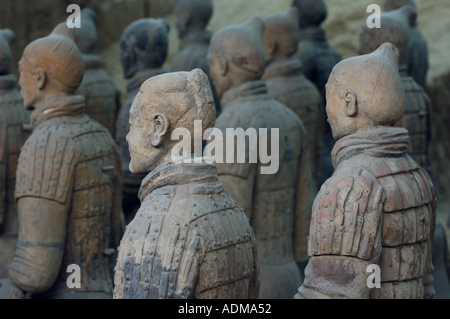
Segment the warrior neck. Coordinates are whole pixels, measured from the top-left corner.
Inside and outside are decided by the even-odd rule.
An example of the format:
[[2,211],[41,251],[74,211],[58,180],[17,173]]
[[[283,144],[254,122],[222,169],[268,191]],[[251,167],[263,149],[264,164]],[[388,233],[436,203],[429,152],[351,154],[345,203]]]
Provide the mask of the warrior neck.
[[326,37],[325,32],[322,28],[318,27],[310,27],[300,31],[300,41],[305,40],[309,40],[317,42],[326,42]]
[[208,164],[203,158],[201,163],[185,163],[181,162],[177,163],[172,163],[154,170],[145,177],[141,185],[138,196],[141,202],[154,191],[165,186],[179,186],[189,184],[197,184],[214,182],[218,182],[217,172],[217,168],[215,164]]
[[148,79],[155,76],[168,72],[169,71],[163,68],[156,68],[154,69],[150,69],[138,72],[133,77],[128,83],[127,88],[128,93],[133,93],[138,90],[139,90],[143,83]]
[[366,131],[359,132],[349,135],[338,140],[333,148],[332,155],[333,166],[336,168],[342,162],[357,156],[366,156],[382,158],[386,157],[390,158],[406,156],[409,141],[409,134],[406,129],[397,127],[383,127],[381,128],[373,129]]
[[255,97],[259,96],[263,97],[268,95],[268,89],[265,81],[261,80],[253,81],[242,83],[237,84],[228,89],[223,95],[221,99],[221,104],[222,110],[224,110],[232,105],[236,103],[240,100],[251,97]]
[[93,54],[83,54],[83,58],[85,70],[97,69],[101,68],[101,60],[100,56]]
[[283,57],[281,58],[272,59],[267,66],[263,78],[266,81],[273,78],[280,77],[296,76],[301,75],[303,71],[302,64],[300,60],[289,57]]
[[85,111],[85,98],[80,95],[64,95],[62,96],[53,96],[42,101],[38,102],[34,105],[35,108],[31,115],[31,124],[34,129],[40,124],[45,121],[56,117],[71,116],[75,116],[83,114]]
[[201,29],[196,29],[191,29],[184,37],[180,39],[180,50],[181,50],[188,46],[192,44],[202,44],[209,45],[210,41],[212,37],[212,32],[207,30]]
[[398,67],[399,73],[400,76],[402,77],[409,76],[408,72],[408,68],[406,63],[400,63]]

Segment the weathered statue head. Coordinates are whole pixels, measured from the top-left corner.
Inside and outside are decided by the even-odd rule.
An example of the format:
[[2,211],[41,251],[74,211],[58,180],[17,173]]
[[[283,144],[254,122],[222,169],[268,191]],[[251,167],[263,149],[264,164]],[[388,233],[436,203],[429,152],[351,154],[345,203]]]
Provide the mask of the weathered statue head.
[[176,25],[178,32],[179,38],[183,38],[191,31],[197,29],[205,29],[209,22],[212,16],[213,12],[213,4],[212,0],[179,0],[175,11],[176,15]]
[[265,69],[266,59],[262,39],[265,28],[265,22],[260,18],[254,17],[241,24],[233,25],[219,30],[212,38],[207,59],[210,70],[210,75],[216,88],[218,96],[221,97],[226,90],[232,86],[238,84],[261,79]]
[[267,60],[279,57],[290,57],[297,51],[298,43],[299,23],[298,23],[300,15],[299,9],[295,7],[292,7],[283,13],[272,15],[264,19],[266,28],[263,37],[263,44]]
[[75,41],[82,54],[92,54],[96,49],[98,45],[97,24],[97,16],[96,12],[89,8],[84,8],[81,12],[81,28],[74,28],[75,37]]
[[10,44],[14,43],[16,39],[14,32],[8,29],[2,29],[4,30],[0,30],[0,75],[5,75],[9,74],[12,67],[12,56],[10,48]]
[[326,85],[327,113],[329,122],[333,132],[333,136],[336,140],[354,133],[382,126],[393,126],[401,119],[405,111],[406,103],[405,96],[398,70],[398,63],[399,53],[397,48],[390,43],[386,43],[370,54],[346,59],[335,66]]
[[74,41],[73,29],[69,29],[65,23],[60,23],[49,36],[34,41],[26,47],[19,65],[21,94],[24,100],[24,104],[27,109],[33,110],[35,105],[51,96],[60,95],[72,95],[77,90],[81,83],[84,75],[84,65],[82,55]]
[[167,57],[168,51],[168,35],[170,28],[168,21],[164,19],[140,19],[129,25],[124,31],[120,40],[121,52],[121,61],[126,79],[132,78],[135,74],[146,70],[160,68],[164,63]]
[[326,5],[323,0],[294,0],[291,6],[297,7],[300,11],[300,29],[304,29],[314,27],[319,27],[326,18],[328,13]]
[[383,3],[384,11],[388,11],[395,10],[406,5],[410,5],[416,8],[416,5],[414,0],[383,0]]
[[408,49],[409,35],[408,28],[411,23],[416,20],[417,14],[413,6],[408,5],[398,9],[381,14],[380,18],[381,24],[381,28],[368,28],[366,23],[363,24],[360,35],[360,45],[358,50],[358,54],[363,55],[368,54],[376,50],[381,44],[388,42],[396,46],[399,51],[400,56],[399,59],[399,64],[405,63]]
[[183,154],[183,159],[188,158],[195,152],[194,147],[194,133],[194,120],[202,121],[202,136],[207,129],[214,127],[216,115],[215,107],[209,80],[206,74],[198,68],[190,72],[180,72],[168,73],[153,77],[144,82],[132,105],[130,112],[130,130],[127,136],[131,158],[129,170],[133,173],[138,174],[148,173],[156,168],[174,161],[172,157],[172,148],[181,141],[172,139],[172,133],[177,129],[184,129],[190,132],[191,138],[191,154]]

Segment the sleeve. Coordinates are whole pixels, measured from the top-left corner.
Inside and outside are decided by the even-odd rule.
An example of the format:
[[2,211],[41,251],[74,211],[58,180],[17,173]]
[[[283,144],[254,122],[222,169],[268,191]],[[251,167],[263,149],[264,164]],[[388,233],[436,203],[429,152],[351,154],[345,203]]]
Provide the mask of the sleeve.
[[[148,212],[140,210],[133,221],[128,226],[120,246],[115,275],[115,282],[114,299],[192,299],[198,279],[200,266],[202,263],[206,246],[202,236],[192,230],[188,223],[169,216],[163,212],[156,211]],[[161,203],[167,195],[160,194]]]
[[57,277],[63,256],[69,207],[71,203],[75,166],[80,154],[70,139],[56,132],[49,131],[39,131],[32,135],[23,148],[19,160],[16,188],[16,197],[18,201],[19,229],[18,243],[14,259],[10,269],[10,276],[15,285],[32,294],[45,292],[52,286]]
[[367,270],[369,265],[377,263],[381,254],[382,244],[381,231],[383,206],[385,195],[382,187],[371,173],[353,166],[338,171],[323,186],[314,202],[308,245],[309,262],[305,272],[305,280],[295,298],[341,298],[360,299],[369,297],[370,290],[367,286],[367,280],[370,274]]

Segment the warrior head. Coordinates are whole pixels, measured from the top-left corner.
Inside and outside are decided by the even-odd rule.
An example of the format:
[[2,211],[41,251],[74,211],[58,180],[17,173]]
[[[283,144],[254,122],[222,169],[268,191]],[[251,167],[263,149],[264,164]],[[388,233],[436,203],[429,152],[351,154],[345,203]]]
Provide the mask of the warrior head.
[[416,20],[417,14],[413,6],[408,5],[393,11],[382,13],[380,17],[381,24],[381,28],[369,28],[366,23],[363,24],[360,35],[360,45],[358,50],[358,54],[363,55],[368,54],[376,50],[381,44],[388,42],[396,46],[399,51],[399,64],[406,63],[406,57],[408,48],[409,36],[408,29],[410,24]]
[[12,56],[10,48],[10,44],[14,43],[16,39],[14,32],[8,29],[3,29],[5,30],[0,30],[0,75],[5,75],[9,74],[12,66]]
[[164,63],[167,57],[168,51],[168,33],[171,27],[166,19],[140,19],[129,25],[124,31],[120,40],[121,52],[121,61],[126,79],[130,79],[137,73],[147,70],[160,68]]
[[84,65],[82,55],[74,41],[73,29],[69,29],[65,23],[60,23],[49,36],[34,41],[26,47],[19,65],[21,94],[24,100],[25,107],[29,110],[33,110],[36,103],[43,101],[52,96],[57,96],[72,95],[77,90],[81,83],[84,75]]
[[204,30],[208,24],[212,16],[213,12],[213,4],[212,0],[180,0],[177,5],[175,13],[176,13],[176,25],[178,32],[179,38],[184,38],[187,34],[193,30]]
[[97,16],[96,12],[89,8],[84,8],[81,12],[81,28],[74,28],[75,37],[75,41],[82,54],[92,54],[96,49],[98,45],[97,24]]
[[326,5],[323,0],[294,0],[291,6],[297,7],[300,11],[300,22],[299,20],[300,29],[305,29],[310,28],[319,27],[326,18],[328,13]]
[[263,43],[267,60],[280,57],[290,57],[297,51],[298,43],[299,24],[298,24],[300,13],[297,7],[292,7],[283,13],[272,15],[264,19],[266,28],[263,37]]
[[255,17],[249,19],[243,24],[233,25],[219,30],[212,38],[207,58],[210,69],[210,75],[217,90],[218,97],[221,97],[226,90],[235,85],[251,81],[260,80],[265,70],[266,59],[262,39],[265,28],[265,23],[261,18]]
[[399,51],[393,44],[385,43],[372,53],[347,59],[337,64],[333,70],[326,85],[327,113],[329,122],[336,140],[356,132],[365,131],[378,127],[395,125],[402,117],[405,111],[406,101],[404,92],[398,70]]
[[[130,112],[130,130],[127,136],[131,158],[129,170],[133,173],[138,174],[148,173],[156,168],[174,161],[172,157],[172,148],[180,141],[172,138],[172,133],[177,129],[184,129],[189,131],[191,137],[198,138],[195,134],[201,132],[194,132],[194,121],[202,121],[202,137],[207,129],[214,127],[216,115],[215,107],[209,80],[206,74],[198,68],[190,72],[180,72],[168,73],[153,77],[144,82],[132,105]],[[191,154],[183,154],[183,159],[190,158],[194,153],[194,139],[191,139]]]

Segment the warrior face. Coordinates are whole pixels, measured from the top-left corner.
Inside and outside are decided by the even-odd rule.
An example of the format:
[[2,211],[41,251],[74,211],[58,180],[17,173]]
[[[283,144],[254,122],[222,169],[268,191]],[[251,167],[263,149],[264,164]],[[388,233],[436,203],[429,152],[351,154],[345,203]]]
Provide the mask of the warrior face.
[[[131,173],[140,174],[144,174],[151,171],[165,154],[167,150],[162,145],[170,126],[170,122],[165,114],[159,113],[155,105],[159,102],[146,100],[145,103],[142,95],[139,92],[132,105],[130,112],[130,131],[126,138],[129,145],[129,149],[131,157],[129,168]],[[144,113],[152,115],[146,117],[141,112],[143,107],[147,108]]]
[[34,104],[40,100],[40,89],[42,88],[45,81],[45,72],[42,70],[38,70],[30,63],[23,57],[19,63],[19,71],[20,75],[18,83],[20,87],[20,93],[24,101],[24,105],[27,110],[34,110]]

